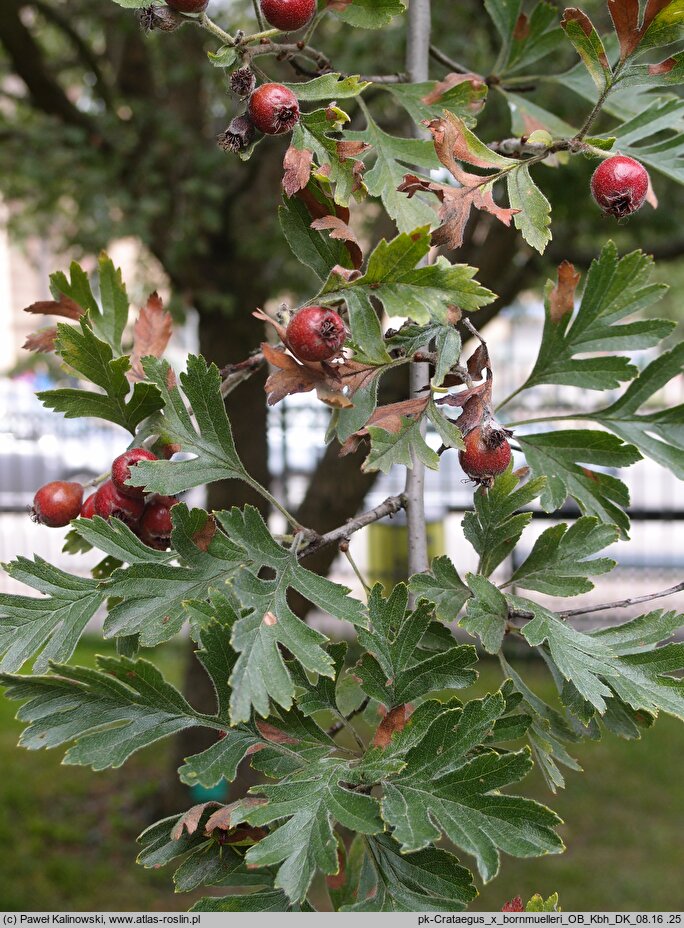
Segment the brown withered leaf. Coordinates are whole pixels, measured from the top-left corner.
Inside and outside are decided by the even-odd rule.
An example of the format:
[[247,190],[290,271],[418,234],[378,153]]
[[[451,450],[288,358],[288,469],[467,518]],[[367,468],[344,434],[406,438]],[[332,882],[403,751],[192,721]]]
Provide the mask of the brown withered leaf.
[[486,86],[485,82],[481,76],[475,73],[459,73],[453,72],[446,75],[443,80],[435,84],[434,88],[426,95],[422,98],[422,102],[428,105],[438,104],[444,94],[454,87],[465,82],[469,82],[472,86],[474,90],[478,90]]
[[481,158],[470,150],[464,133],[465,125],[461,119],[446,110],[444,116],[428,122],[427,127],[432,135],[437,155],[442,164],[458,178],[454,170],[461,171],[460,167],[457,162],[462,161],[481,168],[492,169],[492,163]]
[[371,148],[371,144],[361,141],[337,141],[336,147],[338,158],[342,160],[349,158],[357,158]]
[[57,335],[57,327],[46,327],[28,335],[22,347],[26,350],[37,352],[49,352],[54,351]]
[[207,809],[220,806],[220,802],[210,801],[193,806],[182,815],[174,826],[171,835],[172,840],[179,841],[184,831],[191,835],[196,832],[203,814]]
[[144,380],[146,376],[142,368],[141,358],[152,355],[158,359],[162,356],[172,335],[172,319],[170,313],[164,310],[162,301],[157,292],[153,292],[149,297],[145,305],[141,308],[137,319],[134,325],[133,346],[131,354],[131,368],[127,375],[130,381]]
[[61,294],[59,300],[51,300],[34,302],[25,308],[24,312],[34,314],[59,316],[76,321],[84,314],[84,310],[73,299]]
[[404,704],[392,708],[385,716],[377,727],[372,743],[374,747],[384,748],[389,745],[395,732],[399,732],[403,730],[412,711],[410,705]]
[[363,262],[363,253],[359,242],[355,234],[345,222],[339,217],[329,215],[315,220],[311,224],[311,228],[317,231],[330,231],[330,238],[344,242],[349,254],[354,268],[359,269]]
[[574,308],[574,295],[581,276],[570,262],[564,260],[557,268],[557,281],[549,295],[549,308],[551,321],[556,324],[566,315],[572,313]]
[[491,401],[492,384],[491,377],[483,382],[456,393],[452,393],[438,398],[434,401],[439,405],[444,405],[452,407],[460,407],[464,408],[472,399],[476,398],[486,403]]
[[273,725],[260,719],[256,721],[256,727],[265,740],[274,743],[288,745],[299,744],[298,740],[287,734]]
[[261,348],[266,359],[277,370],[270,374],[265,385],[268,405],[275,405],[288,395],[316,390],[318,398],[323,402],[336,408],[345,408],[353,405],[352,401],[341,391],[336,366],[315,363],[299,362],[281,349],[262,343]]
[[281,340],[285,343],[286,328],[274,318],[265,313],[261,310],[257,310],[252,313],[253,317],[265,322],[272,326],[276,331]]
[[284,172],[282,183],[283,190],[288,197],[292,197],[307,186],[311,175],[313,159],[313,152],[307,149],[300,149],[290,146],[285,153],[283,164]]
[[[564,10],[560,25],[564,27],[567,22],[576,22],[587,37],[590,37],[594,32],[594,27],[590,19],[582,10],[575,8],[568,8]],[[598,59],[603,67],[610,70],[610,66],[605,51],[601,49],[598,53]]]
[[214,537],[217,531],[217,526],[216,521],[213,515],[209,515],[203,527],[195,532],[192,536],[192,541],[197,548],[203,552],[207,552],[210,544]]
[[[266,800],[257,798],[246,797],[246,798],[222,806],[208,818],[205,828],[205,832],[208,836],[216,829],[227,831],[232,829],[244,821],[244,812],[265,804]],[[232,822],[233,816],[236,806],[239,806],[239,821]]]
[[640,20],[640,5],[639,0],[608,0],[608,8],[620,45],[620,60],[622,61],[631,55],[637,48],[656,15],[669,5],[672,0],[647,0],[642,18]]
[[488,350],[486,344],[480,343],[467,361],[467,369],[469,374],[476,379],[480,379],[482,375],[482,370],[491,371],[491,364]]
[[429,393],[422,397],[417,397],[386,405],[377,407],[363,428],[354,433],[340,448],[339,456],[345,456],[356,451],[362,438],[368,435],[368,428],[372,426],[380,428],[388,432],[395,434],[401,430],[403,417],[418,418],[423,414],[428,404],[430,397]]
[[424,191],[436,194],[442,204],[438,213],[441,224],[432,234],[432,244],[456,250],[463,244],[465,228],[472,208],[488,212],[508,227],[513,217],[519,210],[501,207],[495,202],[491,191],[485,188],[486,178],[462,171],[454,161],[452,172],[462,186],[454,187],[426,180],[413,175],[406,175],[403,182],[398,188],[399,192],[407,193],[410,199],[417,191]]

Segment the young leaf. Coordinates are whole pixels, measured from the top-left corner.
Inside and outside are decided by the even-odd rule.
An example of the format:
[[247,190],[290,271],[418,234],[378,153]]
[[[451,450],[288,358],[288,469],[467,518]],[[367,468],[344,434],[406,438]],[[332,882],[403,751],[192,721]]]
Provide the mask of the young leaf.
[[623,467],[633,464],[642,458],[636,448],[607,433],[593,430],[561,430],[540,434],[516,435],[534,476],[547,476],[547,483],[540,498],[544,511],[552,512],[560,508],[568,497],[574,498],[583,512],[618,526],[624,538],[629,528],[629,520],[622,508],[629,505],[629,494],[625,484],[612,475],[584,468],[582,464],[593,464],[606,467]]
[[99,256],[98,269],[98,278],[101,309],[97,314],[91,314],[91,319],[93,326],[117,354],[121,352],[121,341],[128,318],[129,302],[125,286],[122,279],[121,270],[116,268],[107,254],[103,253]]
[[516,170],[509,173],[507,177],[508,194],[511,210],[514,211],[513,220],[515,227],[521,231],[523,237],[528,244],[541,254],[545,251],[546,246],[552,237],[550,229],[551,217],[551,207],[549,202],[539,189],[530,176],[528,167],[524,164]]
[[[244,561],[250,566],[242,569],[234,582],[234,594],[248,612],[234,623],[231,642],[239,655],[231,679],[233,694],[231,701],[231,717],[235,723],[249,719],[252,705],[265,718],[270,712],[269,696],[286,709],[292,705],[295,687],[284,662],[279,645],[286,647],[306,669],[327,676],[333,676],[333,659],[323,648],[326,637],[300,620],[290,609],[287,599],[288,588],[294,589],[317,606],[335,617],[358,624],[366,621],[361,603],[348,596],[349,590],[301,567],[295,553],[280,546],[272,537],[257,509],[247,506],[243,511],[237,509],[216,514],[216,518],[234,544],[241,548]],[[267,580],[257,576],[265,568],[270,568],[275,577]]]
[[381,584],[376,584],[369,597],[370,628],[358,630],[359,643],[366,651],[354,672],[361,680],[361,686],[367,694],[390,708],[407,703],[431,690],[446,688],[460,688],[470,685],[475,680],[475,673],[468,668],[475,660],[475,651],[469,646],[455,646],[432,655],[420,649],[420,643],[431,622],[430,610],[423,605],[413,612],[408,612],[408,590],[404,584],[397,585],[388,599],[383,598]]
[[[546,315],[542,340],[537,361],[523,389],[540,384],[563,384],[598,390],[613,389],[635,376],[637,370],[626,357],[605,356],[605,352],[649,348],[659,343],[672,329],[672,323],[666,320],[648,319],[622,323],[626,317],[642,311],[661,298],[666,289],[664,285],[649,283],[654,259],[638,250],[620,258],[613,242],[607,242],[598,258],[591,263],[578,311],[574,312],[574,288],[578,280],[573,267],[566,262],[559,267],[558,282],[555,287],[547,284],[545,305]],[[603,352],[601,357],[579,358],[575,356],[590,352]]]
[[585,516],[578,519],[569,528],[565,522],[546,529],[535,543],[529,555],[507,583],[557,596],[575,596],[593,589],[594,585],[586,578],[608,572],[616,566],[616,562],[609,558],[593,558],[594,555],[618,539],[618,531],[614,526],[603,524],[596,518]]
[[383,818],[394,829],[393,836],[401,845],[404,852],[419,850],[444,835],[456,845],[474,856],[483,879],[488,882],[499,869],[499,849],[514,856],[525,857],[561,852],[563,845],[553,829],[560,821],[552,811],[530,800],[499,793],[500,788],[519,781],[528,773],[532,765],[528,751],[499,754],[488,751],[472,756],[471,752],[479,746],[505,708],[504,697],[499,693],[469,703],[462,709],[453,709],[440,715],[431,725],[422,741],[407,753],[405,770],[383,783],[384,795],[381,806]]
[[81,317],[79,327],[59,323],[56,350],[65,362],[86,379],[102,389],[105,393],[74,389],[59,389],[39,392],[37,396],[47,407],[63,413],[68,418],[94,417],[101,418],[119,425],[134,433],[137,425],[162,407],[162,400],[156,387],[149,383],[136,383],[131,391],[131,386],[126,376],[130,368],[130,359],[125,356],[115,358],[109,344],[97,338],[90,327],[89,317]]
[[42,649],[34,665],[36,671],[46,670],[49,660],[67,661],[73,653],[83,632],[104,601],[105,595],[97,581],[68,574],[36,556],[33,561],[20,557],[5,567],[9,576],[46,596],[37,597],[0,593],[0,654],[4,655],[0,667],[4,671],[18,671],[25,662]]
[[425,600],[435,605],[435,614],[438,620],[445,623],[453,622],[460,612],[463,606],[471,594],[469,587],[464,584],[451,560],[444,554],[433,559],[429,572],[416,574],[411,577],[409,583],[409,589],[418,600]]
[[466,513],[463,520],[463,533],[480,557],[478,572],[487,578],[509,555],[519,540],[524,529],[532,519],[532,513],[517,513],[519,509],[531,503],[544,489],[547,480],[543,477],[532,479],[519,486],[519,478],[510,469],[497,478],[489,489],[478,488],[473,497],[475,511]]
[[472,311],[493,301],[495,295],[473,280],[475,270],[465,265],[452,265],[442,258],[430,266],[419,266],[430,249],[430,235],[427,227],[423,227],[410,234],[401,234],[391,241],[382,240],[370,256],[365,274],[356,280],[345,281],[333,272],[318,297],[325,303],[347,298],[351,291],[380,300],[389,316],[409,317],[419,324],[425,324],[432,320],[445,325],[448,320],[447,313],[450,306],[458,305],[465,311]]
[[288,83],[284,84],[302,101],[325,101],[356,97],[370,86],[369,82],[360,80],[358,75],[344,77],[338,73],[329,73],[305,82]]
[[[176,384],[175,376],[168,363],[154,358],[147,358],[143,365],[148,378],[156,385],[163,400],[164,415],[160,422],[160,428],[169,441],[179,443],[184,451],[197,456],[191,460],[142,462],[133,469],[128,482],[145,486],[147,491],[173,495],[193,487],[220,480],[237,479],[253,484],[238,456],[229,422],[220,390],[221,376],[215,364],[208,365],[203,358],[190,355],[187,362],[187,372],[180,374],[183,395]],[[192,417],[184,401],[183,394],[192,408]]]

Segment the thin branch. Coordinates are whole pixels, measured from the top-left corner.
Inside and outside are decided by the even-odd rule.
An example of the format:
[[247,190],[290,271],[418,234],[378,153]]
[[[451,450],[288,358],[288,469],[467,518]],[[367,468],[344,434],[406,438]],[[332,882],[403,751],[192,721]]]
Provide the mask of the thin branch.
[[199,25],[207,31],[211,33],[221,40],[223,44],[231,45],[235,45],[235,38],[222,29],[203,12],[195,21]]
[[265,55],[275,56],[280,60],[288,61],[294,57],[304,57],[314,62],[320,72],[333,70],[331,63],[323,53],[312,47],[301,43],[276,43],[269,41],[265,41],[257,45],[245,49],[245,63],[253,58]]
[[672,587],[655,593],[642,595],[643,596],[633,597],[618,601],[566,611],[559,613],[562,618],[567,618],[575,616],[613,609],[624,608],[676,594],[684,591],[684,581]]
[[223,379],[221,385],[221,394],[224,399],[230,392],[247,379],[265,364],[265,358],[262,352],[256,352],[245,360],[241,362],[228,365],[221,370]]
[[254,9],[255,16],[260,29],[263,30],[265,29],[265,23],[262,16],[260,7],[259,0],[252,0]]
[[449,68],[454,72],[464,74],[471,73],[471,70],[450,58],[447,55],[434,45],[429,45],[429,55],[438,62]]
[[[340,720],[328,728],[327,733],[330,737],[334,737],[338,733],[355,717],[363,713],[371,700],[366,696],[358,707],[345,716],[340,716]],[[365,750],[365,746],[361,743],[361,747]],[[357,738],[356,732],[352,729],[356,738]]]
[[299,557],[304,558],[331,544],[346,540],[353,534],[363,528],[387,516],[391,516],[407,506],[404,494],[390,497],[374,508],[348,521],[343,525],[323,535],[311,534],[312,540],[301,552]]

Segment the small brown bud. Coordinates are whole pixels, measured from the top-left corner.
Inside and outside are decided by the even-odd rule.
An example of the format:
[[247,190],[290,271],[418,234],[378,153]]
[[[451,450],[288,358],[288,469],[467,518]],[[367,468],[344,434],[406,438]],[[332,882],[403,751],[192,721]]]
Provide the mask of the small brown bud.
[[254,72],[247,66],[236,69],[230,74],[230,87],[233,92],[240,97],[245,98],[251,95],[256,85],[256,78]]
[[251,120],[244,114],[233,119],[225,131],[216,136],[219,147],[226,151],[237,153],[246,149],[253,142],[255,135],[255,129]]
[[165,6],[148,6],[138,10],[137,14],[138,20],[142,29],[146,33],[154,31],[172,32],[179,28],[187,21],[184,16]]

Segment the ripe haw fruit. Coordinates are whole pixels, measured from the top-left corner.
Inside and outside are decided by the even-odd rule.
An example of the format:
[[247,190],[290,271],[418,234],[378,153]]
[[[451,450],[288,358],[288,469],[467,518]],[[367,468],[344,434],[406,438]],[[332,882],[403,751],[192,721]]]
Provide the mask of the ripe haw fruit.
[[34,522],[51,527],[63,527],[67,525],[80,514],[83,495],[83,488],[81,484],[75,482],[59,481],[52,481],[39,488],[34,497],[33,504],[29,511]]
[[296,357],[304,361],[322,361],[330,359],[340,352],[346,337],[346,328],[340,315],[332,309],[320,306],[310,306],[299,310],[291,319],[286,330],[286,343]]
[[140,461],[150,461],[157,460],[157,455],[143,448],[135,448],[127,451],[117,457],[112,464],[111,473],[111,479],[115,487],[120,493],[130,497],[142,499],[144,495],[144,485],[127,485],[125,481],[131,477],[131,472],[130,468]]
[[268,83],[260,86],[252,94],[249,101],[248,110],[253,125],[261,132],[268,135],[277,135],[291,131],[300,119],[299,105],[295,94],[283,85],[275,83]]
[[95,495],[94,504],[95,514],[107,520],[117,518],[124,522],[130,527],[135,527],[143,513],[145,506],[144,501],[140,498],[135,498],[121,493],[110,479],[100,486]]
[[464,472],[477,483],[486,486],[491,486],[494,478],[505,471],[511,459],[511,449],[506,436],[512,434],[507,430],[494,425],[487,421],[475,427],[464,436],[465,449],[459,452],[459,461]]
[[263,16],[271,26],[286,32],[297,31],[307,24],[312,18],[317,8],[317,0],[261,0],[260,6]]
[[179,502],[175,497],[165,496],[155,496],[146,506],[140,521],[139,530],[140,537],[149,546],[161,550],[168,548],[172,529],[172,523],[170,509]]
[[171,9],[183,14],[196,14],[204,12],[208,5],[208,0],[167,0],[167,4]]
[[607,159],[598,166],[591,178],[591,192],[596,202],[605,213],[621,218],[628,216],[640,209],[646,197],[649,186],[649,175],[645,168],[637,161],[627,156],[617,155]]
[[95,499],[96,493],[92,493],[83,503],[80,510],[80,517],[88,519],[93,517],[95,514]]

